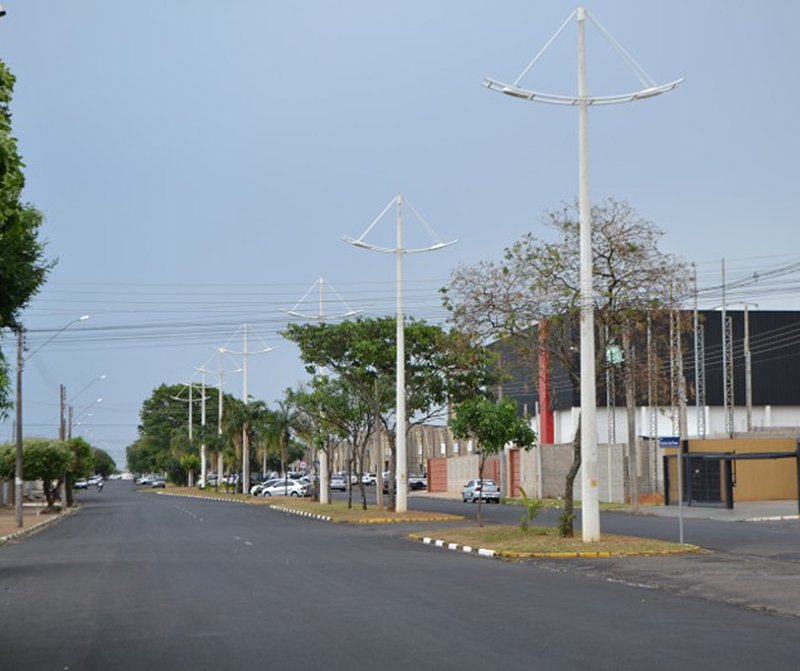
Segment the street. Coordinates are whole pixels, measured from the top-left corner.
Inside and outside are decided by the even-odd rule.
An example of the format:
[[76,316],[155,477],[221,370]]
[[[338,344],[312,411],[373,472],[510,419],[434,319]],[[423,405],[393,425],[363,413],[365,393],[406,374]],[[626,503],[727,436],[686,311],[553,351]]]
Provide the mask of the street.
[[[327,669],[350,668],[463,668],[473,665],[502,668],[520,665],[541,669],[665,669],[701,663],[712,668],[794,669],[800,652],[800,627],[796,618],[772,616],[742,608],[604,577],[601,563],[526,562],[514,564],[435,549],[403,538],[406,532],[420,525],[358,526],[324,523],[258,507],[136,492],[129,482],[109,482],[104,492],[81,492],[82,510],[50,528],[0,550],[0,613],[3,669],[53,670],[270,668]],[[462,504],[419,499],[413,505],[463,508]],[[511,507],[486,506],[488,516],[514,516]],[[620,527],[650,520],[608,515]],[[774,533],[777,547],[784,547],[783,534]],[[699,558],[684,558],[687,566]]]

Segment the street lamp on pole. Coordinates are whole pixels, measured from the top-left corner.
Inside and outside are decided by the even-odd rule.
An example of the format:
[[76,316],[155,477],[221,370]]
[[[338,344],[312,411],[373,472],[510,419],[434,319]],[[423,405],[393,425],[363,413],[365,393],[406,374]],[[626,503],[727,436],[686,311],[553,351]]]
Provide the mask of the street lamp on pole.
[[[454,244],[456,240],[444,243],[413,207],[403,199],[402,195],[397,195],[358,238],[342,237],[347,242],[358,247],[383,253],[395,254],[396,258],[396,421],[395,429],[396,459],[396,502],[395,511],[406,512],[407,504],[406,410],[405,397],[405,351],[403,295],[403,255],[434,251]],[[403,207],[404,201],[426,229],[434,244],[423,248],[405,248],[403,240]],[[394,204],[396,207],[396,246],[392,248],[382,247],[368,243],[363,240]]]
[[[309,289],[291,310],[285,311],[289,315],[300,319],[315,320],[323,324],[326,318],[324,307],[325,302],[324,291],[326,286],[324,278],[320,277]],[[326,449],[318,449],[317,454],[319,480],[319,488],[318,497],[321,504],[329,504],[328,457]],[[306,313],[299,311],[300,306],[317,286],[319,290],[319,309],[317,314]],[[360,314],[362,310],[355,310],[348,305],[341,296],[329,283],[327,287],[335,294],[339,301],[347,310],[339,315],[327,316],[327,319],[346,319]],[[321,365],[317,367],[316,376],[324,375],[324,369]],[[379,499],[382,495],[379,487],[378,492]]]
[[75,323],[88,320],[90,315],[85,315],[72,320],[66,324],[32,352],[24,357],[24,337],[25,329],[21,325],[17,329],[18,342],[17,353],[16,408],[16,444],[15,467],[15,519],[17,527],[22,528],[24,524],[22,502],[24,478],[23,473],[23,424],[22,401],[22,384],[24,363],[30,359],[65,330]]
[[[582,534],[584,542],[594,542],[600,540],[598,474],[597,469],[596,405],[593,279],[592,275],[591,216],[589,181],[588,108],[592,106],[627,103],[656,96],[674,89],[684,80],[680,79],[659,86],[588,11],[579,6],[567,19],[511,85],[487,78],[483,86],[500,93],[530,101],[579,107],[579,195],[580,255],[580,351],[582,514]],[[573,18],[578,22],[578,96],[543,93],[519,87],[519,83]],[[634,92],[601,97],[588,95],[586,80],[585,24],[588,17],[625,63],[629,66],[645,88]]]

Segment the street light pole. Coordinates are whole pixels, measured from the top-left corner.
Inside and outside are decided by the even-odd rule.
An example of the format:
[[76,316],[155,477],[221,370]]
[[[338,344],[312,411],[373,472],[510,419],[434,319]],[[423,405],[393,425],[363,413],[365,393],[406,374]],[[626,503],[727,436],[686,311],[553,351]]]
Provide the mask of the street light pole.
[[23,446],[22,379],[24,362],[32,357],[70,326],[76,322],[88,320],[90,315],[84,315],[69,322],[55,333],[25,358],[24,353],[24,327],[20,325],[17,329],[18,342],[17,351],[16,412],[16,444],[15,467],[15,519],[17,527],[22,528],[24,524],[23,519],[23,509],[22,504],[24,477],[23,472]]
[[[321,276],[318,281],[313,284],[306,293],[291,310],[286,311],[288,315],[308,320],[316,320],[321,324],[325,322],[324,301],[325,280]],[[321,504],[329,504],[328,455],[326,449],[317,449],[319,484],[319,500]],[[298,310],[301,305],[317,285],[319,286],[319,309],[317,315],[303,313]],[[347,308],[346,312],[331,318],[344,319],[359,314],[361,310],[354,310],[348,305],[337,291],[329,284],[328,286],[336,296],[341,304]],[[316,372],[317,377],[323,375],[325,369],[318,365]]]
[[16,408],[16,445],[15,478],[15,519],[17,527],[23,528],[23,510],[22,506],[23,488],[23,425],[22,402],[22,378],[24,359],[23,355],[24,343],[24,328],[20,326],[17,331],[18,340],[17,353],[17,364],[16,395],[17,399]]
[[[356,239],[343,236],[344,240],[358,247],[385,253],[392,253],[396,255],[396,312],[396,407],[395,430],[396,462],[396,512],[407,512],[407,475],[406,430],[407,419],[405,397],[405,354],[403,296],[403,255],[437,250],[455,243],[455,240],[445,243],[440,239],[410,204],[406,203],[426,229],[434,244],[425,248],[410,249],[404,247],[402,206],[404,201],[402,195],[397,195],[365,231]],[[364,238],[395,203],[397,207],[396,228],[396,245],[393,249],[365,243]]]
[[586,12],[580,7],[577,11],[578,38],[579,149],[580,303],[580,369],[581,413],[582,533],[584,542],[591,542],[600,540],[598,479],[597,470],[596,399],[593,284],[592,273],[593,258],[592,251],[592,229],[589,184],[588,105],[586,77],[585,28]]
[[[595,357],[592,272],[593,260],[591,242],[591,211],[589,188],[588,107],[626,103],[656,96],[674,89],[681,83],[681,79],[659,86],[586,9],[579,7],[567,19],[511,85],[486,77],[483,86],[509,96],[535,102],[578,107],[579,113],[579,196],[580,298],[580,364],[581,416],[582,534],[584,543],[599,541],[600,537],[599,516],[599,496],[597,476],[596,399]],[[573,18],[576,18],[578,29],[578,96],[551,94],[522,88],[519,84]],[[645,87],[639,91],[608,96],[589,96],[586,84],[585,22],[588,17]]]

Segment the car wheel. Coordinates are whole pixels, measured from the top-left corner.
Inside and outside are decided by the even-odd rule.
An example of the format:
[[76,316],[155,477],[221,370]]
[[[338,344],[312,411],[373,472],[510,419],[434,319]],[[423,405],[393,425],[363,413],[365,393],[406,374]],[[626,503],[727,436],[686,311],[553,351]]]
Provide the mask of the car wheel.
[[270,497],[271,495],[271,493],[269,492],[264,492],[263,496],[264,495],[266,497]]
[[297,497],[300,495],[296,492],[291,492],[290,496]]

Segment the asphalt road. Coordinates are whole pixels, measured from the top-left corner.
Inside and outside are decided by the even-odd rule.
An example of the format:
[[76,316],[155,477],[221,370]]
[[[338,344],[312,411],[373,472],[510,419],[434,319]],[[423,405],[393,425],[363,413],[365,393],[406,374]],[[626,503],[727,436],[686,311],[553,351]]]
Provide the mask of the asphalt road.
[[505,563],[433,548],[404,539],[405,527],[336,525],[287,515],[266,508],[135,493],[127,482],[110,482],[102,493],[85,492],[81,512],[23,541],[0,549],[0,669],[52,670],[275,668],[315,669],[504,668],[523,665],[538,669],[669,669],[701,664],[709,668],[770,670],[796,668],[800,652],[800,624],[796,621],[604,579],[594,579],[549,565]]

